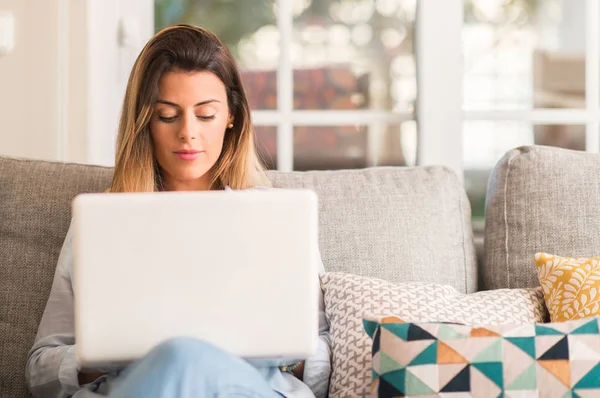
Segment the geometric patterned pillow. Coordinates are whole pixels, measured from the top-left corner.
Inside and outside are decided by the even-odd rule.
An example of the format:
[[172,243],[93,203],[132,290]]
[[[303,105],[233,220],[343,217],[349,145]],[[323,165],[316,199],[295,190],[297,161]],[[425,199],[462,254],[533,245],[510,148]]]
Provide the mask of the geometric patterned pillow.
[[558,323],[514,325],[479,327],[439,323],[404,323],[399,317],[385,317],[370,317],[364,321],[365,330],[373,340],[373,380],[369,392],[370,396],[387,397],[533,397],[600,397],[600,346],[599,317]]
[[429,283],[391,283],[378,279],[343,273],[325,273],[320,279],[324,295],[326,316],[330,326],[332,357],[332,372],[330,380],[329,398],[363,397],[371,382],[372,359],[371,354],[371,340],[364,331],[362,319],[368,314],[395,314],[410,322],[452,322],[471,325],[516,324],[546,322],[547,314],[541,288],[521,289],[503,289],[466,294],[461,293],[451,286]]
[[544,253],[536,253],[535,258],[539,280],[543,290],[546,303],[549,310],[552,323],[600,315],[600,258],[573,258],[556,256]]

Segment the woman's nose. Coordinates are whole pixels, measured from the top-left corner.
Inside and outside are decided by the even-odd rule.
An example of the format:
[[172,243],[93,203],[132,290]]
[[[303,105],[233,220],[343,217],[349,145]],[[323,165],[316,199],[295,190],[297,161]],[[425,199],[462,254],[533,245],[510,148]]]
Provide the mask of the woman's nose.
[[182,122],[178,134],[178,138],[183,141],[187,141],[194,140],[198,137],[199,133],[199,125],[194,114],[190,115],[185,114],[182,118]]

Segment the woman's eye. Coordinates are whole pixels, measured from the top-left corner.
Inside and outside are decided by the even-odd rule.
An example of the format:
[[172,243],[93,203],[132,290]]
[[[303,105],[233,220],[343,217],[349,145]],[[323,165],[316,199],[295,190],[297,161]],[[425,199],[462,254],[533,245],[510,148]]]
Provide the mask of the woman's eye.
[[159,120],[166,123],[170,123],[174,122],[177,117],[176,116],[170,117],[159,116]]
[[197,116],[198,119],[205,121],[211,120],[215,119],[215,115],[210,115],[212,116]]

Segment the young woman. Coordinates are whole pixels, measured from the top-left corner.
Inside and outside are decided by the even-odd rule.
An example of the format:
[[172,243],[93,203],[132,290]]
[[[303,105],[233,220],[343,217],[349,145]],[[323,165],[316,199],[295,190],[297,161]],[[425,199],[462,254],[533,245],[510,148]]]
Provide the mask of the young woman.
[[[115,168],[110,192],[188,191],[193,190],[244,189],[269,186],[269,182],[256,154],[249,108],[235,61],[228,50],[215,35],[202,28],[180,25],[164,29],[149,41],[137,59],[130,76],[124,101],[118,135]],[[320,315],[320,339],[317,354],[303,362],[267,368],[253,367],[248,363],[204,342],[187,338],[176,339],[164,342],[138,361],[119,371],[83,371],[77,368],[75,361],[73,294],[71,281],[72,263],[71,233],[69,230],[60,255],[52,288],[34,344],[28,356],[26,375],[30,390],[37,397],[86,397],[107,396],[112,398],[246,397],[326,397],[330,370],[330,358],[328,326],[324,316],[322,293]],[[292,307],[294,298],[288,298]]]

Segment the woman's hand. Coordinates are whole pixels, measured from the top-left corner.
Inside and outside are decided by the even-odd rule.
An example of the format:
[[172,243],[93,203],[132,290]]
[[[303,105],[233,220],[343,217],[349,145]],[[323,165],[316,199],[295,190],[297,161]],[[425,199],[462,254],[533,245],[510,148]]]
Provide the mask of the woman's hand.
[[104,373],[100,372],[93,372],[87,373],[79,372],[78,375],[78,381],[80,386],[91,383],[98,379],[100,377],[104,375]]
[[305,362],[303,361],[302,360],[299,364],[292,372],[295,377],[302,381],[303,380],[304,368]]

